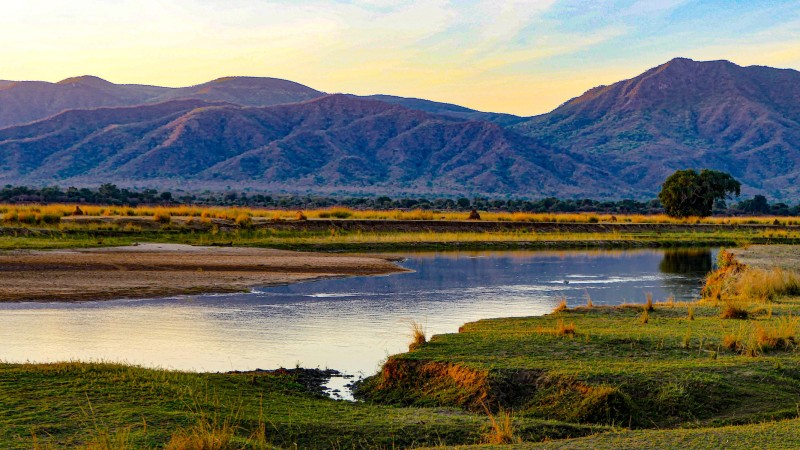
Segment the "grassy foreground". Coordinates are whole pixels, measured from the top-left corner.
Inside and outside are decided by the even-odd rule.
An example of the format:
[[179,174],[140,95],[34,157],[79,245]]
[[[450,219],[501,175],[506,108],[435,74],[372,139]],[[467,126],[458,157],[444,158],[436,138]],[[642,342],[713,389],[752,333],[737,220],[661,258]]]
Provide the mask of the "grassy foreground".
[[[57,364],[0,364],[0,448],[81,448],[104,449],[148,448],[194,449],[333,448],[403,448],[417,446],[479,443],[491,424],[486,415],[445,408],[402,408],[335,401],[311,392],[292,374],[278,375],[261,373],[221,374],[202,374],[155,370],[112,364],[61,363]],[[530,419],[521,424],[523,435],[532,440],[581,436],[595,432],[599,428]]]
[[[756,435],[771,448],[785,448],[800,439],[796,421],[763,423],[797,418],[800,399],[800,278],[792,272],[743,266],[723,251],[720,270],[710,278],[705,290],[706,298],[697,303],[653,302],[615,307],[594,307],[589,300],[586,306],[569,309],[565,305],[544,317],[492,319],[466,324],[459,333],[436,336],[407,353],[390,357],[379,374],[365,381],[360,394],[379,403],[421,406],[458,406],[475,411],[488,407],[510,417],[506,434],[497,442],[512,443],[526,440],[514,434],[514,419],[545,418],[575,423],[607,424],[632,430],[543,445],[549,448],[653,448],[660,441],[663,448],[674,448],[677,441],[689,448],[717,448],[722,443]],[[744,427],[717,428],[736,424]],[[652,431],[668,427],[671,431]]]

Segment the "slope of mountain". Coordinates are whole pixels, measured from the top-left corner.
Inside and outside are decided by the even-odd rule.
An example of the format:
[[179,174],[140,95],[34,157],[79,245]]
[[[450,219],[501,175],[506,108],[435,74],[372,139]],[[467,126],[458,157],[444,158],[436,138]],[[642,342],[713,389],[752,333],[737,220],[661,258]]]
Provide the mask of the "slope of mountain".
[[585,155],[588,160],[614,174],[619,180],[645,195],[657,192],[659,185],[672,171],[689,167],[718,169],[730,172],[745,185],[745,191],[766,193],[773,198],[800,198],[800,72],[756,66],[742,67],[726,61],[699,62],[678,58],[631,79],[592,89],[547,114],[535,117],[514,127],[518,131],[554,146]]
[[194,99],[210,101],[225,101],[243,105],[266,106],[284,103],[298,102],[320,97],[323,93],[294,82],[271,78],[229,77],[194,86],[182,88],[173,88],[139,85],[118,85],[93,76],[82,76],[63,80],[57,83],[33,81],[12,82],[0,81],[0,128],[27,123],[45,118],[66,110],[121,106],[129,106],[161,102],[173,99]]
[[[258,108],[191,100],[136,107],[68,111],[36,123],[0,130],[0,181],[10,183],[96,184],[102,182],[156,186],[206,187],[235,186],[296,192],[413,193],[465,194],[578,195],[582,190],[576,178],[609,179],[609,175],[588,166],[567,153],[554,152],[539,145],[534,139],[522,136],[488,122],[462,121],[372,100],[360,99],[345,95],[332,95],[306,102]],[[594,194],[615,194],[618,185],[594,186]]]
[[492,122],[502,126],[512,126],[527,120],[528,118],[502,113],[482,112],[457,105],[415,98],[411,98],[386,95],[372,95],[362,97],[382,101],[387,103],[400,105],[408,108],[465,120],[475,120]]
[[209,101],[222,101],[247,106],[267,106],[288,103],[300,102],[324,96],[324,93],[295,82],[281,79],[260,77],[225,77],[191,87],[172,89],[154,99],[154,101],[162,101],[174,99],[197,99]]

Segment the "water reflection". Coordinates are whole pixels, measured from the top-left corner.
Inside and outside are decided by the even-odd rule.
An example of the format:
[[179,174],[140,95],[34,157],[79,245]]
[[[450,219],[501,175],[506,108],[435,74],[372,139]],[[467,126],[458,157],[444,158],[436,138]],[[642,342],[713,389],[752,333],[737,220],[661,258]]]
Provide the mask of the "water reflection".
[[668,250],[664,252],[662,261],[659,265],[659,270],[664,273],[675,274],[704,275],[712,270],[712,254],[711,250],[705,249],[678,249],[676,250]]
[[584,303],[587,292],[597,305],[644,301],[645,293],[652,293],[657,301],[673,295],[679,300],[696,298],[702,276],[711,268],[712,253],[707,250],[687,252],[647,250],[604,252],[474,252],[413,254],[403,264],[415,272],[385,276],[329,280],[259,289],[250,294],[206,295],[153,300],[50,304],[0,304],[0,359],[8,361],[111,360],[170,368],[211,371],[286,366],[328,367],[372,374],[386,355],[403,351],[408,340],[408,323],[412,320],[422,321],[430,333],[455,332],[462,323],[484,318],[548,314],[563,295],[571,306]]

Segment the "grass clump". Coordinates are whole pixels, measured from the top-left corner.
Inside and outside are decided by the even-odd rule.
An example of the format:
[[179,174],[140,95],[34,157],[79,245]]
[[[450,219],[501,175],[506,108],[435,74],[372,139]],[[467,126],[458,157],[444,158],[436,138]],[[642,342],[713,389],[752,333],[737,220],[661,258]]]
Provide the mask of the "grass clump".
[[750,315],[748,311],[744,308],[740,306],[733,302],[728,301],[725,305],[720,314],[720,319],[734,319],[743,320],[748,319]]
[[568,310],[567,301],[566,297],[562,297],[558,305],[554,308],[552,312],[556,313]]
[[243,213],[237,216],[235,222],[241,229],[249,229],[253,227],[253,222],[251,216],[247,214]]
[[646,293],[646,303],[644,307],[645,312],[650,312],[654,311],[655,307],[654,309],[653,298],[652,293]]
[[171,221],[171,214],[169,210],[163,209],[157,209],[153,214],[152,218],[156,223],[165,224],[169,224]]
[[413,351],[420,348],[427,343],[426,333],[422,324],[413,320],[410,325],[411,342],[409,344],[409,351]]
[[516,428],[513,421],[512,413],[501,408],[495,415],[486,407],[486,413],[490,422],[490,426],[489,431],[483,434],[482,438],[482,442],[486,444],[502,445],[509,444],[520,443],[521,439],[516,434]]

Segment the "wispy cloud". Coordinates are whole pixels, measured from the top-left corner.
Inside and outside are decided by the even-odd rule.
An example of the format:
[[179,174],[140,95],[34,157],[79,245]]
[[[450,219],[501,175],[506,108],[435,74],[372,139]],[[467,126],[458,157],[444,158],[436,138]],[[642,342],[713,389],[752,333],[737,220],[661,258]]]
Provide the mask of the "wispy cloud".
[[71,75],[91,73],[116,81],[174,85],[193,84],[223,75],[242,74],[289,78],[329,92],[380,93],[427,97],[482,109],[531,114],[543,112],[597,84],[610,83],[677,56],[725,58],[742,63],[800,67],[800,47],[795,31],[800,28],[800,7],[793,1],[745,2],[670,0],[349,0],[77,0],[30,0],[4,5],[0,17],[0,57],[4,62],[0,78],[57,80]]

